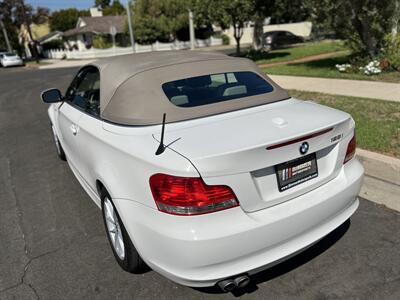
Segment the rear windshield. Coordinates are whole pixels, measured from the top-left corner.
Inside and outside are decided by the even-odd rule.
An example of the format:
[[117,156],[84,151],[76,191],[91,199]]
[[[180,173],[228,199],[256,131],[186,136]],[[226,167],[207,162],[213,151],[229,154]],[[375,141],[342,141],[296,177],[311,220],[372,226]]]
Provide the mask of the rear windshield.
[[177,106],[182,107],[192,107],[221,102],[239,98],[252,96],[262,94],[273,92],[273,87],[264,79],[255,73],[246,71],[248,72],[233,72],[208,75],[188,78],[165,83],[161,86],[164,92],[170,101]]

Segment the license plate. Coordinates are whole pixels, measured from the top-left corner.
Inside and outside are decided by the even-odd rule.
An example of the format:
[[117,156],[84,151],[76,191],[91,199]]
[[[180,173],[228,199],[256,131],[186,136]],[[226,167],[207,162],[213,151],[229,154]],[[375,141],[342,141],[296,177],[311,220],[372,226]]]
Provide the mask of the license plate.
[[302,183],[312,179],[318,176],[318,169],[317,164],[316,155],[317,154],[313,153],[306,156],[277,165],[275,167],[278,184],[278,188],[280,192],[287,190]]

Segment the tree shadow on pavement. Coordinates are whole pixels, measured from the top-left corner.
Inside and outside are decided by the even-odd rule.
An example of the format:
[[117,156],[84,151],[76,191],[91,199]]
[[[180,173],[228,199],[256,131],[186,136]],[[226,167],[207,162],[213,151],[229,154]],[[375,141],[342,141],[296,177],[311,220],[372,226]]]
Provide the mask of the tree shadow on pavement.
[[[287,273],[299,267],[315,258],[327,250],[339,240],[341,239],[348,230],[350,226],[350,218],[347,221],[319,241],[315,244],[291,258],[263,271],[250,276],[251,280],[248,286],[242,289],[236,289],[232,292],[233,296],[238,297],[255,292],[258,288],[258,284],[271,280]],[[214,286],[215,287],[199,288],[195,288],[199,291],[210,294],[219,294],[223,293],[218,287]]]
[[[252,50],[250,51],[241,53],[240,57],[245,57],[250,59],[254,61],[265,60],[271,60],[279,58],[282,58],[290,55],[290,53],[288,52],[274,52],[256,51]],[[233,53],[229,55],[232,56],[237,56],[236,53]]]

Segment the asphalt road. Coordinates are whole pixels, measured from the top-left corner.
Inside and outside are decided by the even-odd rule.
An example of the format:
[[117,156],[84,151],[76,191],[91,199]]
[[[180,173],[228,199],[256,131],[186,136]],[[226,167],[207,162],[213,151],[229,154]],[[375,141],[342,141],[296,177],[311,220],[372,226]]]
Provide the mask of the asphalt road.
[[133,275],[123,272],[115,262],[105,234],[100,211],[85,193],[66,164],[58,160],[52,140],[45,106],[39,99],[40,90],[52,87],[65,88],[73,75],[75,69],[65,69],[40,71],[17,68],[4,70],[0,68],[0,299],[203,299],[207,298],[228,299],[239,297],[245,299],[400,299],[400,214],[363,200],[358,211],[351,220],[315,245],[292,259],[252,277],[252,283],[247,289],[231,294],[222,294],[216,289],[194,289],[177,285],[152,271],[139,275]]

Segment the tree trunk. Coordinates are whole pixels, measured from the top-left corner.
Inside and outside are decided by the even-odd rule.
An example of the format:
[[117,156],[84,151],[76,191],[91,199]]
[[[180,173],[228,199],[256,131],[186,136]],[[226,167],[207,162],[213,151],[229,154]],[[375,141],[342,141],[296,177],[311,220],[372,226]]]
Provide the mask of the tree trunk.
[[397,35],[399,30],[398,29],[400,18],[400,0],[395,0],[394,15],[393,13],[392,28],[391,32],[392,34],[392,38],[395,39],[396,35]]
[[241,49],[240,46],[240,38],[237,38],[235,35],[236,45],[236,56],[240,56]]
[[34,57],[36,62],[39,63],[39,57],[37,49],[37,44],[36,40],[33,39],[33,37],[30,26],[30,22],[28,22],[26,12],[24,1],[25,0],[20,0],[20,4],[22,9],[24,23],[25,25],[30,39],[29,43],[32,43],[32,53]]
[[[355,30],[359,36],[362,43],[365,51],[371,58],[375,57],[378,53],[378,49],[376,41],[371,33],[372,25],[365,15],[361,15],[364,13],[356,8],[358,7],[352,6],[352,17],[351,21]],[[353,3],[350,1],[351,5]]]
[[240,56],[241,51],[240,44],[240,40],[243,34],[243,25],[239,24],[235,24],[233,25],[234,29],[234,37],[236,41],[236,56]]
[[253,41],[253,48],[256,50],[260,50],[262,47],[263,26],[264,18],[261,16],[257,14],[255,17],[254,22]]

